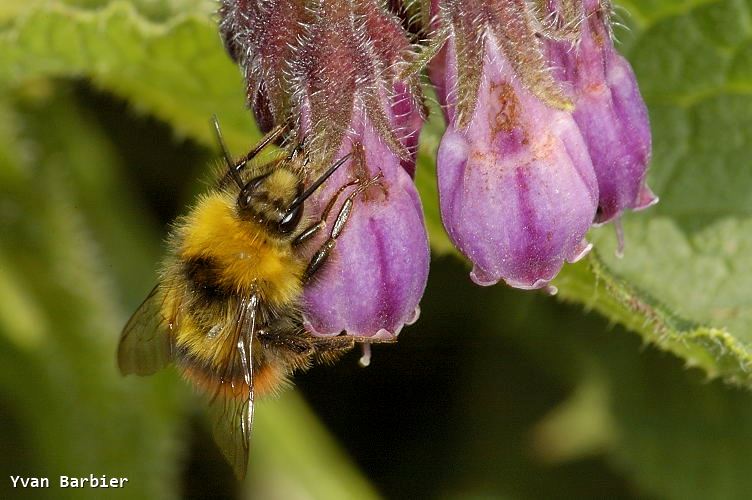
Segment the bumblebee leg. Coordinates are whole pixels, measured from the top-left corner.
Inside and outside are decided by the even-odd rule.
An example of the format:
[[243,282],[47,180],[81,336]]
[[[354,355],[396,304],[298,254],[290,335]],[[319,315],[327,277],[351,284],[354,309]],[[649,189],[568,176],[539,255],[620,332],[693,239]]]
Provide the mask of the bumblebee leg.
[[329,237],[322,245],[312,258],[309,263],[303,277],[304,283],[308,282],[323,265],[326,261],[336,245],[336,240],[341,234],[352,212],[355,198],[375,183],[381,179],[382,175],[380,172],[379,174],[360,185],[345,199],[335,220]]
[[318,221],[304,229],[293,241],[293,246],[297,247],[305,243],[314,237],[318,232],[326,227],[326,221],[338,198],[347,188],[359,184],[360,180],[355,180],[340,187],[333,197],[328,202]]
[[267,146],[272,143],[277,141],[289,128],[289,123],[285,123],[276,126],[263,136],[261,140],[240,160],[236,166],[239,171],[245,164],[256,156]]
[[281,349],[298,356],[306,356],[311,355],[314,348],[311,342],[306,338],[302,338],[298,335],[285,331],[269,330],[260,330],[255,333],[260,343],[266,348],[270,348]]
[[352,337],[356,343],[365,344],[380,344],[384,343],[388,344],[393,343],[397,343],[398,341],[397,337],[383,338],[361,337]]
[[341,335],[330,337],[318,337],[313,341],[314,353],[315,359],[320,362],[328,363],[336,360],[359,344],[363,349],[363,354],[359,360],[359,364],[364,367],[369,366],[371,355],[370,345],[376,343],[397,343],[397,338],[379,339]]
[[332,363],[351,350],[355,345],[355,341],[353,337],[339,336],[331,337],[315,337],[312,341],[312,345],[314,349],[314,357],[317,362],[324,363]]

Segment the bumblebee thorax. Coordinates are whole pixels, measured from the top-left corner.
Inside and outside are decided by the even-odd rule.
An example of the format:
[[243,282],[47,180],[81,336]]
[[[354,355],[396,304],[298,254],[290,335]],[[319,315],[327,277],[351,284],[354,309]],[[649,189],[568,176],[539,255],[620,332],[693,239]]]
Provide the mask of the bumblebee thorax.
[[272,233],[263,225],[239,216],[234,197],[230,194],[216,192],[202,198],[199,203],[183,221],[176,232],[175,251],[179,260],[185,262],[199,260],[209,264],[217,286],[239,295],[258,292],[267,300],[277,304],[290,301],[300,293],[300,282],[305,263],[293,252],[289,242]]
[[245,220],[252,221],[267,228],[268,231],[283,239],[288,237],[297,226],[302,214],[300,205],[294,205],[294,201],[303,191],[303,182],[299,175],[287,168],[279,168],[255,177],[246,182],[238,194],[237,199],[237,207],[239,216]]

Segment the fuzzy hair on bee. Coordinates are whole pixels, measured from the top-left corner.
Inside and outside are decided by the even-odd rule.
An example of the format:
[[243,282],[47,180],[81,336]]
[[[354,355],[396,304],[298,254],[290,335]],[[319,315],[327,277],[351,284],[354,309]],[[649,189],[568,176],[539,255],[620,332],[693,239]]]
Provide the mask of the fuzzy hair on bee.
[[356,186],[343,202],[326,242],[309,258],[304,257],[303,247],[326,228],[326,220],[344,189],[340,189],[317,220],[304,219],[304,201],[349,158],[341,158],[310,183],[307,178],[311,171],[302,143],[289,148],[284,155],[260,165],[249,164],[267,145],[284,137],[288,127],[279,126],[268,133],[245,157],[235,161],[229,156],[215,118],[214,124],[225,159],[225,167],[219,174],[213,187],[199,198],[193,207],[173,224],[168,240],[168,253],[163,262],[157,284],[123,329],[118,349],[118,364],[122,374],[150,375],[173,362],[183,377],[208,396],[214,439],[240,479],[246,474],[255,396],[270,395],[286,385],[292,372],[306,369],[314,363],[331,362],[353,348],[358,339],[349,336],[317,337],[304,330],[300,300],[304,285],[324,265],[344,227],[356,197],[379,179],[355,179],[344,187]]

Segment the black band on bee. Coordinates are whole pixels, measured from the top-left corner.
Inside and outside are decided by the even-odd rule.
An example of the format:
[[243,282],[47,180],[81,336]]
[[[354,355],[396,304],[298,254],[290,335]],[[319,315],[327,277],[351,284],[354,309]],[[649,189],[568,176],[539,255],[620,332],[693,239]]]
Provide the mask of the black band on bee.
[[204,305],[208,305],[225,302],[233,295],[233,291],[228,289],[222,285],[218,269],[218,264],[212,259],[208,257],[193,257],[185,260],[183,264],[183,271],[186,281],[191,285],[191,289],[194,293],[194,300]]

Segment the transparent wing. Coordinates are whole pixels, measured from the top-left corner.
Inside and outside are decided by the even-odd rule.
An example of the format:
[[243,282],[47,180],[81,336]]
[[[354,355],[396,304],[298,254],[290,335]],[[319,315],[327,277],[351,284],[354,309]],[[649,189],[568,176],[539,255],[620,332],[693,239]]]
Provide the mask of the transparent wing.
[[[235,347],[225,366],[225,373],[220,374],[220,383],[210,403],[210,414],[214,439],[239,479],[244,479],[247,469],[254,410],[253,366],[252,355],[252,345],[256,327],[258,307],[258,297],[254,295],[249,298],[241,300],[229,339],[234,342]],[[241,367],[241,379],[236,376],[236,368]]]
[[123,375],[134,373],[140,375],[150,375],[169,364],[172,359],[172,343],[168,328],[162,315],[160,295],[157,286],[155,286],[124,327],[120,338],[117,357],[120,371]]

